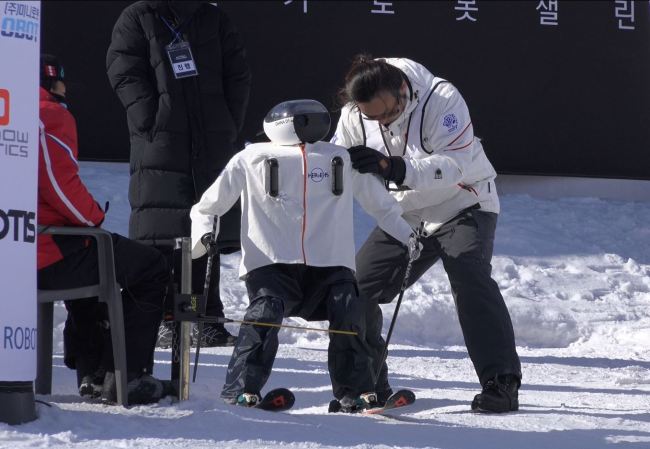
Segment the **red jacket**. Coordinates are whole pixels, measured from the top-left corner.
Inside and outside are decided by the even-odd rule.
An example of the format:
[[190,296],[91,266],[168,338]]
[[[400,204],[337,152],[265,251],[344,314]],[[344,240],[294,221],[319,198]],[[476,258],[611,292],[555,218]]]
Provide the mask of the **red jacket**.
[[[77,137],[76,123],[71,113],[44,89],[40,88],[39,112],[40,116],[38,200],[38,225],[75,226],[99,226],[104,219],[104,214],[79,177]],[[88,244],[86,238],[61,238],[48,235],[38,235],[38,269],[46,267],[62,259],[67,254]]]

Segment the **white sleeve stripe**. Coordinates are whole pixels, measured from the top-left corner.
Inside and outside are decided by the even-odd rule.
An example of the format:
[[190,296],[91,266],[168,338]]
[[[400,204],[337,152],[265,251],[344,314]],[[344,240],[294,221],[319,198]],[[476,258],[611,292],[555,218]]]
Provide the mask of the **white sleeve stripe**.
[[74,206],[62,191],[52,171],[51,162],[48,151],[45,135],[44,125],[42,121],[40,123],[40,139],[46,168],[49,179],[55,191],[61,200],[79,221],[91,227],[95,227],[95,224],[86,219]]
[[74,154],[71,148],[58,138],[52,134],[46,133],[46,135],[50,137],[54,140],[62,147],[66,150],[75,164],[78,165],[78,161],[75,159]]

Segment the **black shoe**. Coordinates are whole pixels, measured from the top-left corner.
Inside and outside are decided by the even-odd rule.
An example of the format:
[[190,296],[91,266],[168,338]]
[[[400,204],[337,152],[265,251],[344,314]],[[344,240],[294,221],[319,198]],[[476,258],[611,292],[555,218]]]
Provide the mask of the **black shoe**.
[[102,368],[98,368],[94,373],[90,374],[83,375],[79,382],[78,389],[80,396],[88,398],[97,398],[101,397],[102,392],[103,388],[103,383],[105,375],[105,370]]
[[335,399],[334,399],[330,401],[328,408],[328,413],[337,413],[341,411],[341,404],[339,400]]
[[513,411],[517,411],[519,406],[518,401],[518,390],[521,383],[519,378],[515,375],[508,374],[506,375],[501,375],[487,381],[483,387],[482,392],[476,395],[471,405],[471,409],[475,411],[484,412],[501,413]]
[[[148,374],[128,375],[129,380],[127,386],[128,401],[129,405],[146,404],[156,403],[165,396],[177,395],[175,389],[171,381],[162,381]],[[101,396],[103,403],[113,404],[117,402],[117,394],[116,381],[114,372],[107,372],[104,379],[103,387]]]
[[[230,334],[221,323],[205,323],[203,329],[203,333],[201,337],[201,347],[215,347],[234,346],[236,341],[236,337]],[[196,326],[193,333],[194,341],[198,341],[198,326]]]
[[164,397],[170,394],[171,382],[166,381],[162,381],[148,374],[144,374],[141,376],[133,380],[128,383],[128,398],[129,404],[146,404],[155,403]]

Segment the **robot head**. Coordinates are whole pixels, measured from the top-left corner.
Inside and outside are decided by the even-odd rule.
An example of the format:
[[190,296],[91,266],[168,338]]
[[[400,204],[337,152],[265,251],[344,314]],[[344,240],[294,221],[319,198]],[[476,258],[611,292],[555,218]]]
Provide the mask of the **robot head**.
[[308,99],[302,99],[283,102],[272,108],[265,117],[263,125],[265,133],[272,142],[281,145],[296,145],[302,143],[313,143],[324,138],[329,131],[331,122],[330,115],[324,105],[317,101]]

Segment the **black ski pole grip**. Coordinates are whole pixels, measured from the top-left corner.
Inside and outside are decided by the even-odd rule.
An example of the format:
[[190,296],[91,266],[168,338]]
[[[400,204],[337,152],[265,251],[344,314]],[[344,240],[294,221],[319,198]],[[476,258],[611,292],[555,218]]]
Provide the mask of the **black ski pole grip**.
[[337,156],[332,159],[332,191],[334,195],[340,196],[343,192],[343,169],[344,163],[341,157]]
[[270,158],[265,161],[265,185],[267,194],[272,197],[277,197],[279,193],[278,166],[278,161],[274,158]]

